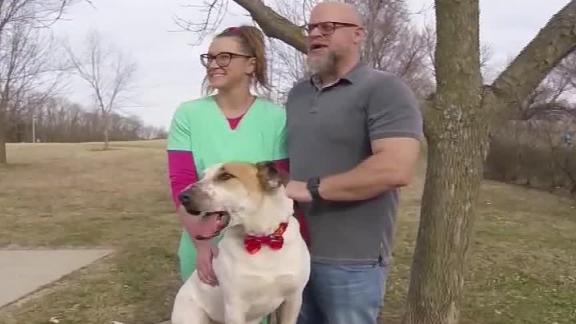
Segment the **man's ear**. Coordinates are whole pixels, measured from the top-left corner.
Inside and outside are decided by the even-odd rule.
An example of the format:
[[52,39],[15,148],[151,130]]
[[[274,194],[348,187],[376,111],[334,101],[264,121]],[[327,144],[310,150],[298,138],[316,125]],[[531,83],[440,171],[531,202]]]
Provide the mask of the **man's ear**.
[[287,174],[281,170],[277,169],[274,163],[275,162],[267,161],[256,163],[256,165],[258,178],[261,186],[264,192],[269,192],[274,190],[278,188],[283,185],[286,185],[289,179]]

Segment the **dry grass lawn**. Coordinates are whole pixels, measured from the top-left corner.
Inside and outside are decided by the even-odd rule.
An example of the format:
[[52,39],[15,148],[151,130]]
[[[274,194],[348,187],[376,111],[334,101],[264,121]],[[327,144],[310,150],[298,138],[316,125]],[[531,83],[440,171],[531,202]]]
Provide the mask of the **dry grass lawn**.
[[[164,141],[113,143],[113,151],[99,151],[100,144],[18,144],[8,146],[10,166],[0,170],[0,247],[113,247],[115,254],[71,275],[28,298],[0,310],[0,324],[47,323],[54,317],[62,324],[109,324],[115,321],[127,324],[153,324],[168,318],[172,299],[178,286],[176,247],[179,235],[178,222],[172,212],[165,169]],[[576,210],[574,201],[533,190],[486,181],[483,188],[466,284],[468,289],[463,312],[463,323],[576,323]],[[397,233],[394,264],[388,284],[385,311],[387,323],[396,323],[402,311],[418,220],[422,178],[404,191]]]

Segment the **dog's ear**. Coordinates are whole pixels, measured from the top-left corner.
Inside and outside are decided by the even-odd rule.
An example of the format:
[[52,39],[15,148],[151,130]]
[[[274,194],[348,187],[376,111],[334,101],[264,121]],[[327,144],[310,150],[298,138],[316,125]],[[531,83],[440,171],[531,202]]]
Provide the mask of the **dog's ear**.
[[278,188],[283,185],[286,185],[288,181],[288,175],[284,171],[279,169],[275,166],[274,162],[268,161],[264,161],[256,164],[258,178],[261,186],[265,192],[269,192],[274,190]]

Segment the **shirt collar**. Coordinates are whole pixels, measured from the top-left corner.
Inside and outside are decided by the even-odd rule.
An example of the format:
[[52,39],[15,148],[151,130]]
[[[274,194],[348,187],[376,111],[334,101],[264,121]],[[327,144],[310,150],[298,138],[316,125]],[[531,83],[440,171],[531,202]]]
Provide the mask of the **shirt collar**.
[[[362,62],[358,62],[351,70],[339,79],[333,83],[328,85],[324,85],[323,87],[329,87],[338,83],[342,80],[345,80],[353,84],[359,82],[362,77],[364,73],[364,70],[367,65]],[[310,77],[311,82],[314,86],[318,88],[322,88],[318,75],[315,74]]]

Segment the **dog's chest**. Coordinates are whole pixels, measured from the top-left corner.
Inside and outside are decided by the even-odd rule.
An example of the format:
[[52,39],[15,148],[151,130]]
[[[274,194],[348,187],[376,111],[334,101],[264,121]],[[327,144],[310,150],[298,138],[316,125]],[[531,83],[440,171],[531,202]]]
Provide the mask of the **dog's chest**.
[[287,275],[279,275],[275,277],[270,277],[265,279],[260,276],[255,276],[247,275],[242,278],[242,285],[238,291],[248,300],[254,300],[264,296],[267,298],[274,296],[280,297],[289,295],[295,291],[299,285],[296,275],[285,274]]
[[305,252],[302,248],[303,244],[296,244],[289,242],[281,250],[272,250],[264,247],[255,254],[251,255],[238,251],[238,245],[234,244],[221,249],[222,254],[218,258],[216,262],[221,264],[215,265],[217,271],[222,273],[234,288],[247,298],[256,298],[260,296],[271,296],[268,294],[278,294],[282,296],[286,296],[301,286],[307,274],[305,265],[309,262],[306,258]]

